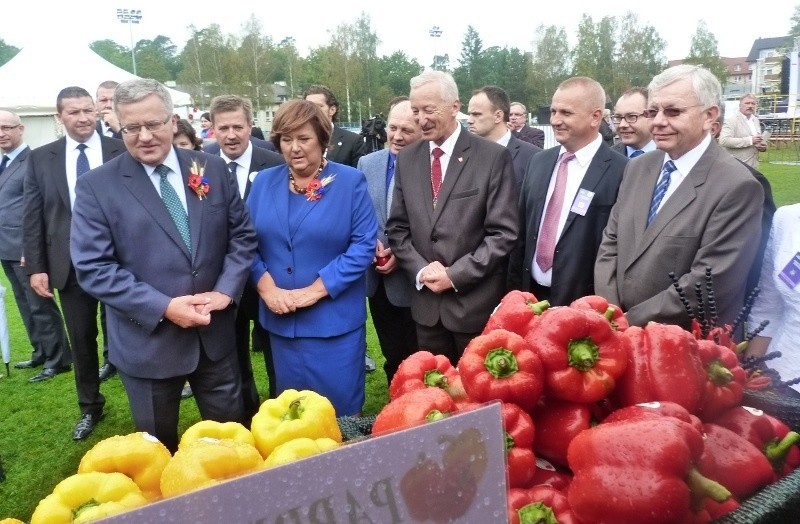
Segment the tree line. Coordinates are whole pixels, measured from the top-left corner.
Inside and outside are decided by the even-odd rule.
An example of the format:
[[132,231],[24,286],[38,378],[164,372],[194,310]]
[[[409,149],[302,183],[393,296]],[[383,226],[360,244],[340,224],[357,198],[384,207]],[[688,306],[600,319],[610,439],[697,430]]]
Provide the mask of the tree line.
[[[289,37],[277,41],[265,32],[260,20],[251,15],[238,34],[224,33],[217,23],[201,28],[191,25],[187,28],[191,36],[181,50],[166,36],[140,40],[134,44],[137,74],[163,82],[172,81],[191,95],[196,106],[204,108],[215,95],[232,93],[250,98],[256,110],[272,106],[275,100],[274,83],[284,82],[288,98],[297,97],[309,84],[326,84],[336,93],[340,103],[340,121],[354,122],[385,112],[391,98],[408,93],[410,79],[423,71],[424,66],[401,50],[378,57],[377,48],[381,42],[371,23],[371,18],[363,12],[354,22],[341,24],[328,32],[328,41],[301,57],[293,38]],[[429,67],[452,72],[465,103],[473,90],[489,84],[502,86],[513,100],[521,101],[532,111],[548,105],[558,84],[570,76],[580,75],[594,78],[604,86],[611,102],[629,87],[645,85],[667,65],[666,42],[653,26],[641,22],[635,13],[629,12],[621,17],[607,16],[597,21],[584,13],[577,30],[575,47],[570,46],[565,28],[553,25],[539,25],[532,34],[531,52],[512,47],[485,47],[477,29],[469,25],[463,38],[460,56],[454,61],[447,55],[435,56]],[[717,39],[704,22],[699,21],[685,62],[703,65],[725,83],[728,75],[726,66],[719,56]],[[133,72],[131,49],[110,40],[97,40],[89,46],[103,58],[123,69]],[[11,59],[19,50],[0,39],[0,66]],[[791,36],[800,36],[800,8],[798,4],[791,19]]]

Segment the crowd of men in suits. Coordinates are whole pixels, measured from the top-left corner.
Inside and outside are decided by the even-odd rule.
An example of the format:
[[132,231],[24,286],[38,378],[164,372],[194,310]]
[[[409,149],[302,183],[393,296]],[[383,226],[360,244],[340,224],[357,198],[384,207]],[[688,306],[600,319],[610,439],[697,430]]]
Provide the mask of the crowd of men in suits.
[[[456,120],[461,107],[457,85],[449,74],[431,70],[411,79],[409,96],[393,101],[387,120],[388,148],[365,155],[364,138],[337,127],[338,101],[328,87],[315,85],[302,94],[329,117],[333,130],[326,156],[331,161],[358,167],[366,176],[379,225],[375,267],[369,271],[366,292],[390,379],[404,357],[422,347],[457,361],[469,341],[480,333],[499,299],[510,289],[527,290],[557,306],[596,293],[621,306],[634,326],[653,321],[687,325],[690,319],[669,275],[689,290],[711,267],[720,321],[730,322],[744,303],[746,276],[761,257],[759,240],[769,220],[770,187],[713,140],[720,127],[721,89],[718,81],[704,68],[681,64],[657,75],[647,87],[627,90],[616,102],[611,119],[620,140],[611,148],[601,136],[607,94],[592,78],[576,77],[563,81],[552,97],[550,120],[557,146],[542,150],[544,133],[525,124],[525,108],[496,86],[484,86],[470,94],[466,128]],[[217,96],[209,107],[217,141],[198,153],[172,148],[173,111],[168,92],[155,81],[100,84],[95,102],[82,88],[68,87],[58,95],[57,112],[66,136],[31,151],[22,140],[23,125],[16,114],[0,110],[0,147],[4,154],[0,174],[0,254],[33,348],[32,357],[17,367],[44,367],[29,380],[37,383],[74,368],[81,415],[72,438],[85,439],[104,415],[100,381],[118,371],[126,389],[137,429],[152,431],[173,448],[176,444],[177,392],[188,377],[204,418],[248,421],[260,403],[249,355],[250,347],[262,352],[271,379],[269,338],[257,321],[258,294],[245,279],[255,237],[243,201],[256,174],[285,161],[272,143],[253,138],[250,102],[237,96]],[[110,362],[101,365],[96,341],[98,306],[104,304],[110,355]],[[193,162],[202,162],[212,190],[203,195],[185,187]],[[165,346],[186,347],[180,357],[160,358]],[[58,289],[64,323],[52,297]]]

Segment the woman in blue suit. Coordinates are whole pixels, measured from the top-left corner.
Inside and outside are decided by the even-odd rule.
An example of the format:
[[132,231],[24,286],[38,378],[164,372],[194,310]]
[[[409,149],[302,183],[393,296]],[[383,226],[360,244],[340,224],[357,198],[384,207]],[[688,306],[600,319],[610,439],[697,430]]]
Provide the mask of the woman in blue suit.
[[331,131],[330,123],[317,106],[305,100],[294,100],[283,104],[273,122],[271,140],[284,156],[287,164],[261,171],[254,180],[247,203],[258,235],[258,252],[252,267],[251,277],[261,297],[260,321],[271,336],[278,392],[288,389],[310,389],[330,398],[338,416],[360,414],[365,396],[366,271],[373,261],[376,241],[377,222],[364,175],[351,167],[327,161],[324,153]]

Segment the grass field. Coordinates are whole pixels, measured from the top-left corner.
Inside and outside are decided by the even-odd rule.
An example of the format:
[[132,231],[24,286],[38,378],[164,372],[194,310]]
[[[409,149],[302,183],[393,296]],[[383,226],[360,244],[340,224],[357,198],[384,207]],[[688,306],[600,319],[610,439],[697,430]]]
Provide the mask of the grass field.
[[[107,437],[133,431],[126,397],[118,377],[101,385],[107,400],[105,419],[87,441],[72,442],[71,430],[79,415],[72,372],[63,374],[43,383],[29,384],[26,380],[37,371],[11,369],[11,376],[0,379],[0,456],[8,478],[0,484],[0,521],[4,517],[29,518],[38,501],[47,495],[59,481],[75,472],[81,456],[97,442]],[[777,205],[800,202],[800,165],[777,163],[800,161],[797,150],[786,148],[766,152],[760,168],[771,182]],[[366,414],[376,413],[387,401],[386,378],[382,371],[383,360],[372,325],[368,323],[368,353],[378,362],[378,370],[367,375],[367,399],[364,410]],[[11,363],[30,358],[30,347],[11,292],[7,289],[5,300],[11,340]],[[192,400],[182,402],[181,431],[200,419]],[[263,360],[260,354],[253,354],[253,365],[262,399],[266,398],[266,383]],[[8,289],[8,283],[0,270],[0,281]]]

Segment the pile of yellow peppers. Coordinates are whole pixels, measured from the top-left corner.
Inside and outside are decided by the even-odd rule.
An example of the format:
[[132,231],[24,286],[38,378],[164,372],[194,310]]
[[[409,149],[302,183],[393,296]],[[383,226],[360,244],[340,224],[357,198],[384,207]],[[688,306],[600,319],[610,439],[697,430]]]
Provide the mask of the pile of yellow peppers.
[[31,524],[83,523],[118,514],[160,499],[175,496],[214,485],[222,481],[291,462],[337,448],[343,442],[333,406],[327,398],[312,391],[286,390],[276,398],[265,401],[253,419],[250,430],[236,422],[221,423],[208,420],[199,422],[185,431],[174,456],[157,439],[144,432],[111,437],[100,442],[87,452],[81,460],[77,473],[61,481],[48,496],[39,503],[31,519]]

